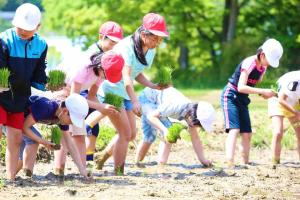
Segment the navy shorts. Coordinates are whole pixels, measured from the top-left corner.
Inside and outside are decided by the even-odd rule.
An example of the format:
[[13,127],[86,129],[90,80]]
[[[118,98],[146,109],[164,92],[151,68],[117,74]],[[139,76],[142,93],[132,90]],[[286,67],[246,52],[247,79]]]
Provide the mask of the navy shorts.
[[[23,160],[23,155],[26,145],[37,144],[39,144],[28,137],[24,135],[23,134],[22,142],[20,147],[19,160]],[[38,130],[32,126],[31,129],[35,135],[36,135],[41,138],[42,138],[42,136]]]
[[252,133],[250,117],[248,107],[250,100],[247,94],[243,94],[239,93],[236,89],[229,85],[227,85],[224,89],[221,96],[221,104],[223,111],[225,122],[225,131],[228,133],[230,129],[240,129],[240,133]]

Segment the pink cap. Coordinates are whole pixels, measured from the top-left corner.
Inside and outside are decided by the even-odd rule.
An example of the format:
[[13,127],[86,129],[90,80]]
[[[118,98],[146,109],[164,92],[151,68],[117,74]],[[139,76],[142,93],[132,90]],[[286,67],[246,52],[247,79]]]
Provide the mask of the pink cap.
[[122,70],[125,62],[122,56],[111,50],[104,53],[101,59],[101,64],[103,69],[104,69],[107,80],[113,83],[119,82],[121,80],[122,76]]
[[101,27],[99,29],[99,34],[100,34],[107,37],[112,40],[116,42],[119,42],[123,37],[123,32],[121,26],[115,22],[111,21],[108,21],[101,25]]
[[168,34],[166,23],[164,19],[161,15],[154,13],[149,13],[145,15],[143,19],[143,27],[152,33],[152,34],[163,37],[167,37],[169,36],[169,32]]

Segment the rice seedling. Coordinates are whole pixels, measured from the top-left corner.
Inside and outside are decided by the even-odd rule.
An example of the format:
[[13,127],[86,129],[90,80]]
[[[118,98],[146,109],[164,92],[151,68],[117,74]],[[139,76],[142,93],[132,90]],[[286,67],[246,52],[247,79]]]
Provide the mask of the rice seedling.
[[166,66],[159,68],[157,71],[155,78],[157,80],[158,84],[163,86],[168,85],[172,82],[172,76],[173,68],[169,66]]
[[4,88],[8,88],[9,87],[9,83],[8,80],[10,75],[10,71],[6,68],[1,68],[0,71],[0,87]]
[[121,107],[122,109],[123,101],[124,99],[121,97],[112,93],[107,93],[106,92],[105,97],[104,103],[105,103],[115,106],[118,111],[120,111]]
[[58,126],[55,126],[51,127],[51,143],[52,141],[55,145],[53,147],[54,150],[58,150],[60,149],[60,145],[62,136],[62,133],[59,127]]
[[61,70],[51,70],[50,72],[49,70],[48,78],[49,76],[48,81],[48,88],[53,91],[57,90],[63,87],[65,83],[66,73]]
[[178,123],[174,123],[171,127],[168,128],[168,134],[166,136],[166,140],[170,143],[176,143],[178,138],[180,138],[180,132],[186,127],[183,125]]

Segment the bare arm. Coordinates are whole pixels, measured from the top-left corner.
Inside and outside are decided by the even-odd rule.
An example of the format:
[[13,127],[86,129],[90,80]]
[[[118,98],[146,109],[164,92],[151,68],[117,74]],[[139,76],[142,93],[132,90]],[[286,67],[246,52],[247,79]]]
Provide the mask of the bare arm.
[[135,79],[136,81],[145,86],[153,89],[158,89],[158,86],[152,82],[147,79],[143,73],[140,73]]
[[147,118],[153,126],[163,132],[165,136],[167,135],[168,131],[168,130],[163,124],[160,120],[159,118],[160,114],[158,110],[154,110],[154,111],[149,113],[148,115],[147,113]]
[[240,75],[239,81],[238,84],[238,92],[248,94],[257,94],[261,95],[265,98],[269,98],[276,95],[276,93],[270,89],[266,89],[260,88],[251,87],[247,85],[248,75],[246,71],[242,71]]
[[26,118],[24,122],[23,130],[25,135],[29,137],[31,139],[40,144],[42,144],[48,148],[51,148],[52,144],[53,146],[54,144],[34,134],[34,133],[31,129],[32,126],[36,123],[32,115],[33,114],[29,114]]
[[93,84],[89,90],[88,93],[87,99],[95,102],[99,102],[97,98],[97,92],[99,88],[96,84]]
[[279,103],[283,106],[289,111],[296,115],[299,119],[300,117],[300,112],[298,111],[288,104],[287,100],[288,96],[285,94],[281,92],[279,92],[278,97]]
[[66,144],[67,148],[69,151],[79,171],[82,176],[87,177],[87,172],[85,166],[83,165],[81,160],[79,151],[76,145],[72,139],[71,136],[68,131],[63,131],[63,138]]
[[210,166],[212,164],[211,161],[207,160],[205,157],[202,143],[199,137],[198,132],[196,127],[189,127],[189,129],[188,130],[191,136],[191,138],[194,150],[196,154],[198,159],[202,164],[206,166]]

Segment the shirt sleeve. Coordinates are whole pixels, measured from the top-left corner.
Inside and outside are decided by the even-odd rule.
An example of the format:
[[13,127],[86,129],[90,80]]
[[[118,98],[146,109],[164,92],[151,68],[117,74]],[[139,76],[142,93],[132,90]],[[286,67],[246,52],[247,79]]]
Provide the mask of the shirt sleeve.
[[8,62],[7,64],[9,56],[9,51],[7,46],[1,38],[0,40],[0,49],[1,47],[0,52],[0,68],[8,67]]
[[250,56],[252,57],[249,57],[243,60],[241,64],[241,71],[244,71],[248,74],[250,74],[252,70],[253,70],[256,65],[255,60],[255,56]]
[[35,69],[32,80],[31,81],[31,82],[35,82],[41,84],[46,84],[47,82],[47,78],[45,70],[46,68],[46,61],[47,49],[48,49],[47,45],[46,45],[45,49],[42,54],[39,60],[37,67]]
[[73,79],[72,82],[74,82],[74,81],[78,83],[83,84],[87,82],[88,80],[89,82],[88,77],[89,73],[92,72],[94,72],[86,67],[85,67],[83,68],[77,72],[77,73]]

